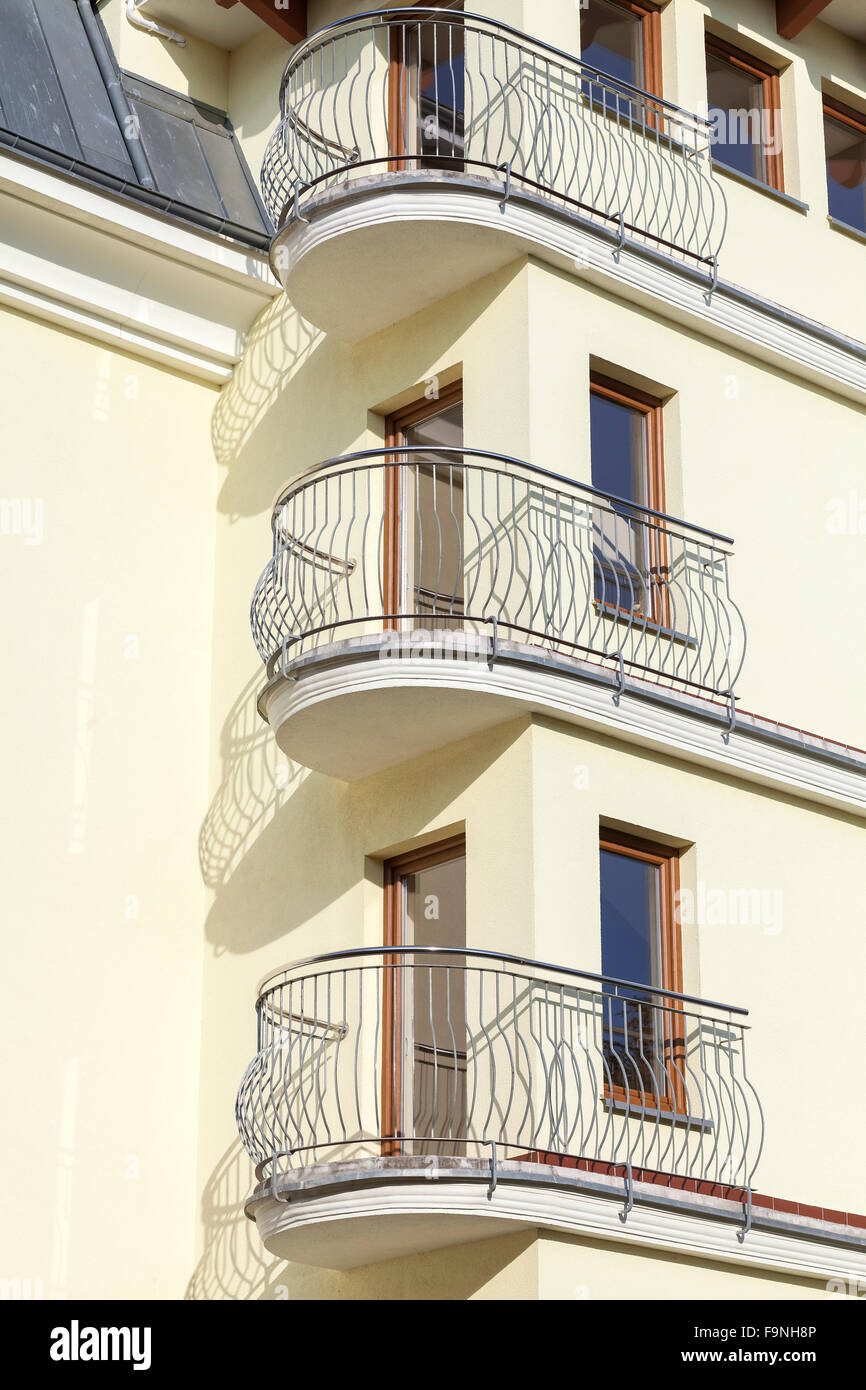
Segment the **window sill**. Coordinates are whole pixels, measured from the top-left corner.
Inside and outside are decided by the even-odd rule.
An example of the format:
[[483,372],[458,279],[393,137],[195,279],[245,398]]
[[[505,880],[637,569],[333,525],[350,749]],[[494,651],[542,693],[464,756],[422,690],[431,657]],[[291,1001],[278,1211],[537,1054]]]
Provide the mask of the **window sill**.
[[643,1108],[635,1104],[605,1096],[603,1102],[604,1109],[615,1113],[624,1114],[635,1120],[657,1122],[687,1127],[704,1132],[712,1132],[714,1127],[711,1119],[688,1114],[671,1109],[654,1107],[648,1104]]
[[828,218],[828,222],[831,228],[841,233],[849,236],[861,242],[866,242],[866,231],[849,224],[830,215]]
[[735,181],[764,194],[786,206],[805,215],[810,210],[809,205],[780,190],[764,182],[721,163],[715,160],[711,160],[712,170],[728,177]]
[[698,643],[695,637],[655,622],[652,618],[640,610],[628,610],[619,608],[594,598],[592,602],[597,616],[605,617],[617,623],[627,624],[630,628],[637,627],[661,638],[689,647],[696,648]]

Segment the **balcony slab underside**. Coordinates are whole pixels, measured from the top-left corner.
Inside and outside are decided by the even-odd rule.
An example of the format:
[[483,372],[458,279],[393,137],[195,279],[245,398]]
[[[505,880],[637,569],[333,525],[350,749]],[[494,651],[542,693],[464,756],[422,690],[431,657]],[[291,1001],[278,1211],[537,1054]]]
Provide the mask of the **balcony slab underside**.
[[345,341],[359,341],[526,255],[561,271],[566,271],[692,329],[711,332],[717,339],[860,402],[866,394],[866,372],[862,346],[722,281],[711,295],[708,269],[675,262],[628,238],[621,252],[618,237],[600,223],[526,190],[514,190],[505,204],[503,184],[497,180],[427,171],[420,173],[384,174],[337,187],[304,204],[304,220],[289,220],[272,243],[271,266],[300,315],[315,326]]
[[495,659],[458,660],[451,653],[383,657],[381,637],[334,642],[286,666],[287,676],[275,673],[259,697],[259,712],[268,721],[283,752],[298,764],[344,781],[355,781],[524,716],[545,716],[720,772],[862,816],[866,813],[866,769],[852,759],[819,757],[791,739],[769,737],[756,716],[743,716],[731,732],[725,703],[696,698],[647,681],[629,680],[619,695],[615,673],[595,663],[556,657],[518,643],[500,642]]
[[693,1193],[662,1193],[650,1183],[633,1184],[634,1206],[622,1222],[626,1194],[622,1178],[518,1161],[498,1161],[495,1187],[487,1160],[429,1155],[385,1158],[364,1157],[300,1169],[279,1179],[276,1199],[268,1181],[258,1187],[245,1206],[268,1251],[279,1258],[325,1268],[346,1269],[524,1231],[554,1231],[592,1240],[609,1240],[728,1263],[825,1278],[862,1278],[866,1272],[866,1241],[830,1231],[819,1223],[793,1218],[784,1221],[755,1214],[752,1228],[742,1243],[743,1209],[739,1202]]
[[[292,220],[276,237],[271,252],[272,265],[298,312],[317,327],[346,341],[358,341],[412,314],[529,253],[542,254],[543,236],[537,240],[506,221],[501,182],[446,174],[399,175],[369,177],[321,195],[303,208],[306,221]],[[547,211],[540,199],[536,201],[539,216]]]

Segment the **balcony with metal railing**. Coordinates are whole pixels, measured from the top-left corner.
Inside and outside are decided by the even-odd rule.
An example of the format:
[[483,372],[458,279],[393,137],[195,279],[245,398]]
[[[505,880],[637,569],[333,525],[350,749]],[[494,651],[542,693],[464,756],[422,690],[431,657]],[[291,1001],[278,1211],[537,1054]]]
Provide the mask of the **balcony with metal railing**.
[[[242,1142],[256,1166],[258,1184],[247,1206],[272,1254],[305,1262],[340,1267],[487,1236],[519,1225],[569,1224],[569,1212],[588,1183],[596,1200],[617,1203],[627,1217],[636,1183],[669,1179],[672,1188],[734,1191],[747,1203],[763,1140],[763,1114],[747,1070],[745,1010],[627,982],[482,950],[430,947],[382,947],[319,956],[279,970],[262,982],[257,999],[257,1052],[238,1089],[237,1120]],[[559,1207],[550,1207],[552,1184]]]
[[729,539],[502,455],[461,448],[401,449],[360,452],[323,463],[289,484],[273,507],[272,555],[257,584],[251,604],[252,632],[269,679],[258,704],[284,751],[299,763],[349,781],[531,711],[568,718],[579,686],[621,695],[626,689],[674,695],[694,705],[732,706],[734,685],[745,654],[745,627],[729,587]]
[[529,251],[573,264],[576,246],[568,250],[574,227],[588,228],[614,251],[628,244],[690,267],[714,283],[726,221],[725,197],[710,160],[710,128],[704,120],[503,24],[470,14],[419,9],[374,11],[332,24],[294,49],[280,90],[280,120],[265,152],[261,180],[264,197],[278,231],[271,254],[275,270],[302,314],[316,325],[350,339],[362,337]]

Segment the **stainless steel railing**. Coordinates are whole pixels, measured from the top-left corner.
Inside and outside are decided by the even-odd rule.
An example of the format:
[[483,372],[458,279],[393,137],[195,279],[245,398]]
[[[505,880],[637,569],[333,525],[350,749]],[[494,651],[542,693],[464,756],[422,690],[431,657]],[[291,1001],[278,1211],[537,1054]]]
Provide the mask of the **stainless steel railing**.
[[495,181],[506,197],[521,191],[555,203],[610,230],[620,240],[635,239],[659,251],[715,270],[727,220],[724,192],[712,173],[709,123],[501,23],[470,14],[420,9],[391,9],[355,16],[322,29],[294,51],[285,71],[280,94],[281,118],[265,152],[261,178],[264,199],[278,228],[300,215],[307,201],[324,191],[378,175],[434,171]]
[[336,1159],[404,1154],[489,1158],[492,1143],[509,1159],[573,1156],[750,1188],[763,1141],[763,1114],[746,1068],[744,1011],[636,984],[485,951],[435,947],[380,947],[317,956],[277,971],[261,984],[257,1002],[257,1052],[239,1087],[236,1114],[242,1142],[263,1176]]
[[409,655],[420,634],[432,632],[439,643],[484,660],[506,640],[521,646],[525,658],[566,657],[608,666],[617,676],[666,682],[679,689],[730,696],[745,654],[745,626],[729,591],[728,560],[731,543],[723,537],[505,457],[467,449],[365,451],[327,462],[288,486],[273,509],[273,553],[256,586],[251,605],[252,633],[263,662],[286,664],[338,639],[379,636],[384,654]]

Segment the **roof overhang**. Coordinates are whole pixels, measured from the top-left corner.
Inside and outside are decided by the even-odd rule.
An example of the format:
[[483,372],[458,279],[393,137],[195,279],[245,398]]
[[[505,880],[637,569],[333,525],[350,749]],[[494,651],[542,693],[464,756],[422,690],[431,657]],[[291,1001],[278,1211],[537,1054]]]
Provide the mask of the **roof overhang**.
[[307,34],[307,0],[287,0],[279,7],[271,0],[216,0],[216,4],[223,9],[231,9],[239,2],[271,28],[282,38],[293,45],[304,39]]

